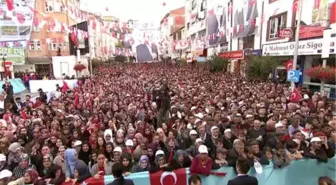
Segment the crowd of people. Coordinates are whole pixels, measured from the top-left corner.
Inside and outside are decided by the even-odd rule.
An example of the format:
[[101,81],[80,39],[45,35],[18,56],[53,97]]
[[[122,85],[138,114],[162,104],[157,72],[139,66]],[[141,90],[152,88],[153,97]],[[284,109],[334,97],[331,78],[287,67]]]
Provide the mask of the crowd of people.
[[[253,167],[257,164],[266,165],[273,163],[274,168],[282,168],[290,165],[292,161],[306,158],[324,163],[334,156],[336,143],[336,127],[335,100],[328,99],[324,94],[313,93],[308,89],[298,87],[304,98],[298,102],[290,102],[291,92],[287,84],[278,84],[271,82],[256,82],[234,74],[210,72],[205,66],[178,66],[174,64],[147,64],[117,65],[98,69],[93,77],[79,80],[75,89],[61,88],[67,84],[61,84],[52,97],[46,97],[43,91],[34,103],[28,94],[25,100],[13,97],[13,102],[5,104],[3,117],[0,121],[0,184],[16,185],[27,184],[77,184],[89,178],[100,178],[105,175],[111,175],[113,170],[112,165],[117,164],[123,166],[123,175],[146,171],[153,173],[161,170],[168,171],[189,167],[192,174],[210,175],[212,170],[227,166],[235,167],[238,160]],[[1,102],[7,96],[4,90],[0,97]],[[240,166],[239,170],[244,172],[250,168]]]

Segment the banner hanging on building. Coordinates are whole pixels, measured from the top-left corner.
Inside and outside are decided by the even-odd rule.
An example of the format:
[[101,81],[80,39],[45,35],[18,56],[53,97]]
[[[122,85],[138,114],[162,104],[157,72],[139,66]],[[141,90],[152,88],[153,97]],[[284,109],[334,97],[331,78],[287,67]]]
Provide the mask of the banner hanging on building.
[[0,47],[0,53],[6,55],[6,61],[12,62],[13,65],[17,65],[24,64],[25,60],[25,49],[21,48],[14,48],[4,47]]
[[30,36],[34,17],[34,12],[28,7],[35,7],[35,0],[24,0],[26,1],[18,0],[13,0],[13,10],[8,10],[8,5],[7,7],[6,1],[1,1],[0,4],[0,11],[2,12],[0,15],[0,42],[5,41],[30,40]]
[[219,45],[217,44],[225,43],[227,42],[227,38],[228,32],[226,32],[226,27],[229,23],[228,22],[229,20],[227,19],[228,15],[227,14],[228,10],[227,3],[226,1],[213,0],[209,0],[207,1],[207,5],[208,11],[206,21],[206,28],[207,34],[209,38],[206,43],[206,47],[213,47]]

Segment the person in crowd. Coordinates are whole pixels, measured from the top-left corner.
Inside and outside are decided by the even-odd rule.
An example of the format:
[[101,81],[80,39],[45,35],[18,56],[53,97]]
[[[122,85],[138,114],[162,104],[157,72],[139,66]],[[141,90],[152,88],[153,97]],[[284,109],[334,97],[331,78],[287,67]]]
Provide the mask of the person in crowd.
[[2,88],[5,92],[7,96],[13,97],[14,93],[13,87],[9,81],[7,80],[6,79],[5,84],[2,85]]
[[130,153],[126,152],[122,154],[121,158],[121,162],[124,168],[124,176],[127,176],[132,173],[132,168],[133,170],[134,164],[132,159],[132,155]]
[[336,185],[335,181],[333,180],[329,177],[325,176],[322,176],[318,178],[318,185]]
[[16,179],[20,178],[24,176],[27,170],[32,169],[36,170],[35,169],[36,167],[34,165],[30,164],[29,158],[28,154],[21,154],[20,159],[19,165],[18,166],[14,168],[13,173],[13,177]]
[[97,163],[93,165],[91,171],[91,175],[96,178],[100,178],[98,177],[106,175],[111,175],[112,173],[112,163],[107,160],[104,154],[99,154],[97,157]]
[[201,145],[198,149],[199,151],[199,155],[196,156],[192,161],[191,167],[190,168],[190,172],[194,174],[202,174],[208,176],[209,176],[212,168],[213,163],[212,159],[208,156],[208,149],[205,145]]
[[191,163],[190,159],[186,156],[186,152],[184,150],[180,149],[178,150],[177,150],[174,156],[174,158],[171,164],[170,163],[170,167],[174,170],[181,168],[185,168],[190,167]]
[[191,175],[188,179],[188,185],[202,185],[202,181],[200,176],[195,174],[193,175]]
[[115,178],[113,182],[112,182],[107,185],[134,185],[134,184],[133,180],[129,179],[125,179],[123,176],[123,165],[120,163],[115,163],[114,165],[113,163],[112,169],[112,173],[114,177]]
[[214,169],[218,169],[222,167],[223,166],[227,166],[228,164],[227,160],[226,162],[227,150],[223,148],[220,148],[216,150],[216,157],[213,164],[212,168]]
[[[87,166],[82,160],[77,159],[78,154],[76,150],[74,149],[69,149],[65,150],[65,160],[64,164],[62,168],[65,174],[66,178],[65,182],[69,182],[71,180],[74,182],[81,182],[91,176],[91,175]],[[75,171],[77,168],[77,173],[75,173]]]
[[256,177],[250,176],[246,174],[249,172],[251,166],[250,165],[250,161],[245,158],[240,157],[237,159],[236,166],[236,170],[238,174],[238,176],[234,179],[228,181],[228,185],[258,185],[258,181]]
[[273,162],[275,168],[282,168],[288,166],[290,164],[291,160],[288,155],[286,151],[285,147],[282,143],[278,143],[275,150],[274,148],[273,151],[274,149]]
[[37,181],[39,176],[37,171],[34,169],[30,169],[26,170],[23,176],[24,177],[21,177],[13,181],[9,182],[9,184],[7,185],[14,185],[29,184],[33,184]]
[[149,160],[149,159],[146,155],[142,155],[140,158],[140,159],[137,165],[136,165],[134,170],[132,171],[135,172],[149,171],[151,167]]
[[150,172],[153,173],[161,170],[164,171],[171,171],[171,169],[169,163],[166,162],[166,159],[164,151],[160,150],[158,150],[157,152],[156,150],[155,157],[155,161],[153,166],[151,166]]

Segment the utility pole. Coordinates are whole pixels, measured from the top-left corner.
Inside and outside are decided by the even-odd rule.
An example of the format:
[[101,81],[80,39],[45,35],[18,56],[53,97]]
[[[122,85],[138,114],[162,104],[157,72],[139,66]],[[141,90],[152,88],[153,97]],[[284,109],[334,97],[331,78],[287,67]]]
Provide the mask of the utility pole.
[[[302,1],[304,0],[300,0],[296,3],[300,3],[299,4],[297,7],[299,8],[298,14],[298,18],[296,26],[295,39],[295,45],[294,50],[293,63],[292,70],[296,70],[297,66],[297,61],[299,45],[299,37],[300,27],[302,11],[302,3],[303,5]],[[292,91],[294,91],[295,85],[294,81],[293,83],[292,81],[291,84]]]

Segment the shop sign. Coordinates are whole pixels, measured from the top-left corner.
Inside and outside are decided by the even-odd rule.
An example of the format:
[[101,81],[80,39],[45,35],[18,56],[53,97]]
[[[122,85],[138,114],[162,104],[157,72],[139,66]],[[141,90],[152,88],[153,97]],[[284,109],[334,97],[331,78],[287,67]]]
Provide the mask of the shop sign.
[[229,59],[244,59],[245,54],[244,50],[239,50],[237,51],[232,51],[220,53],[218,55],[219,57]]
[[12,48],[4,47],[0,47],[0,53],[6,55],[6,60],[8,61],[12,61],[14,65],[23,64],[24,64],[25,60],[25,50],[22,48]]
[[[264,45],[262,50],[263,56],[290,56],[294,55],[295,42],[288,42],[284,43]],[[299,41],[299,44],[298,55],[321,55],[322,50],[323,46],[323,39],[313,39],[315,40],[311,40]],[[330,54],[335,54],[335,49],[336,38],[334,37],[335,38],[331,38],[330,45]]]
[[261,56],[262,54],[262,50],[260,49],[256,50],[245,50],[245,56]]

